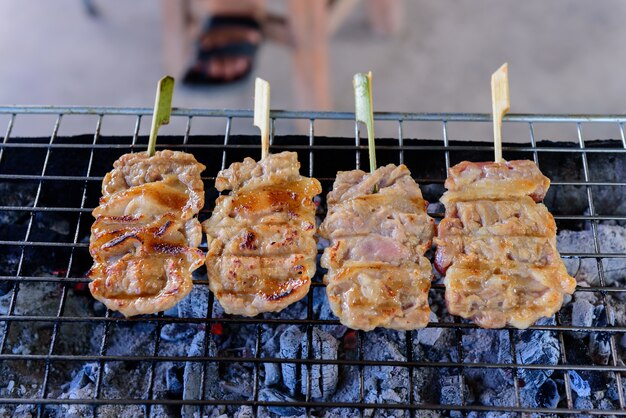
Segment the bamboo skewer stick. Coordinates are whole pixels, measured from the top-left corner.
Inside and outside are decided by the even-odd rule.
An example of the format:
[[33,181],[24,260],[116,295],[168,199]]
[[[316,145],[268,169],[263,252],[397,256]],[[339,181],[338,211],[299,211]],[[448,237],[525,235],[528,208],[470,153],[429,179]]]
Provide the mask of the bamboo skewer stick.
[[169,76],[165,76],[159,80],[157,88],[151,128],[147,152],[150,157],[154,155],[156,146],[156,140],[160,126],[169,124],[172,104],[172,100],[175,81],[173,77]]
[[510,110],[509,84],[508,79],[508,63],[504,63],[497,71],[492,74],[491,79],[492,106],[493,118],[494,148],[494,160],[498,163],[503,161],[502,156],[502,139],[501,135],[502,125],[502,118]]
[[368,147],[370,166],[370,172],[374,172],[377,166],[376,161],[374,126],[373,108],[372,101],[372,76],[371,71],[367,73],[358,73],[353,76],[353,84],[355,96],[355,118],[357,122],[361,122],[366,125],[368,138]]
[[254,124],[261,130],[262,160],[269,154],[269,125],[270,115],[269,117],[270,109],[270,85],[267,81],[260,78],[256,78],[255,83],[254,110]]

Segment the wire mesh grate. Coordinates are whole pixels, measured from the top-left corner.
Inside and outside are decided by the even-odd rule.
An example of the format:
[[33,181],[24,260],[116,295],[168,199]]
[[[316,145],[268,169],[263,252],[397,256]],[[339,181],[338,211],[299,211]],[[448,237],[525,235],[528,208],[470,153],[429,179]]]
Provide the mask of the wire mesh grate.
[[[594,270],[596,281],[579,285],[572,299],[592,304],[593,314],[585,324],[574,322],[572,301],[568,301],[552,321],[541,322],[524,331],[508,328],[501,331],[478,331],[474,325],[446,314],[441,299],[444,288],[440,281],[433,284],[430,303],[441,308],[427,330],[437,330],[438,348],[422,342],[428,337],[418,331],[357,333],[344,329],[336,319],[322,315],[323,286],[319,272],[307,297],[294,310],[248,318],[224,315],[201,275],[193,277],[194,289],[204,289],[207,298],[200,303],[201,316],[180,310],[127,319],[103,308],[97,309],[85,288],[91,211],[97,202],[101,180],[113,161],[123,153],[145,151],[146,141],[140,128],[152,110],[139,108],[0,107],[8,122],[0,149],[0,246],[3,252],[0,289],[0,403],[4,412],[29,411],[39,416],[55,416],[77,406],[83,416],[112,416],[126,409],[143,416],[191,416],[212,406],[229,415],[248,407],[251,415],[362,416],[418,416],[427,412],[468,415],[497,411],[510,415],[587,413],[593,415],[626,415],[622,376],[626,372],[621,346],[626,324],[620,304],[626,292],[626,249],[606,248],[605,225],[625,225],[626,147],[623,115],[507,115],[504,123],[527,126],[529,132],[523,143],[503,146],[504,156],[533,159],[552,180],[553,195],[547,202],[561,230],[587,231],[591,246],[562,250],[563,258],[579,265],[576,272]],[[493,148],[487,143],[450,140],[450,126],[461,123],[489,124],[490,115],[379,113],[375,119],[396,124],[397,137],[377,141],[382,161],[408,164],[430,202],[438,202],[447,169],[461,159],[487,160]],[[352,113],[274,111],[272,116],[271,151],[296,150],[306,174],[319,178],[326,194],[334,179],[334,172],[362,167],[368,150],[356,124],[353,138],[329,138],[316,135],[316,122],[333,123],[352,120]],[[184,119],[184,127],[177,135],[162,137],[159,148],[187,150],[208,167],[204,175],[208,201],[200,216],[208,218],[217,193],[212,187],[217,171],[247,155],[258,156],[261,147],[254,139],[232,134],[233,122],[253,117],[250,111],[174,109],[173,117]],[[16,121],[42,114],[57,115],[47,138],[19,138],[12,134]],[[563,123],[576,129],[571,143],[544,142],[536,133],[538,124]],[[59,135],[64,118],[97,115],[96,127],[89,135],[65,137]],[[491,402],[477,386],[480,381],[494,376],[511,386],[506,403]],[[100,132],[110,116],[125,116],[134,119],[133,130],[123,137],[104,137]],[[502,353],[491,359],[477,356],[471,342],[485,335],[497,335]],[[532,341],[555,343],[555,360],[528,360],[523,351]],[[298,330],[303,339],[296,356],[284,356],[277,341],[287,329]],[[202,118],[226,123],[223,136],[192,135],[193,122]],[[590,124],[613,125],[616,140],[594,141],[585,138],[584,128]],[[440,123],[440,139],[419,141],[407,133],[409,124],[419,132],[420,123]],[[127,328],[145,335],[145,345],[126,352],[120,349],[120,337]],[[284,135],[276,131],[277,121],[296,120],[307,126],[307,135]],[[313,382],[333,367],[341,377],[332,392],[317,396],[324,383]],[[90,351],[76,352],[68,338],[81,330],[90,334]],[[82,383],[91,390],[66,395],[87,364],[94,364],[93,371]],[[138,380],[123,392],[112,395],[112,388],[125,373]],[[390,388],[376,375],[402,376],[405,388]],[[324,353],[321,336],[329,333],[338,344],[333,356]],[[549,379],[557,392],[551,404],[540,400]],[[250,381],[210,381],[207,377],[247,375]],[[529,402],[535,371],[547,375]],[[194,332],[172,342],[168,332],[176,327]],[[431,203],[428,213],[439,220],[443,215],[441,205]],[[249,345],[236,346],[233,334],[248,334]],[[162,381],[178,379],[184,388],[177,391]],[[32,385],[21,384],[19,373],[32,374]],[[284,381],[286,372],[298,375],[292,388]],[[198,386],[195,395],[186,390],[195,376]],[[278,383],[269,378],[271,369],[284,376]],[[338,394],[349,384],[354,389],[351,397]],[[611,176],[599,175],[603,165],[615,173]],[[28,307],[44,294],[41,308]],[[184,370],[185,376],[169,376],[171,370]],[[197,350],[190,347],[200,333]],[[392,348],[380,351],[382,340]],[[318,216],[323,216],[323,199]]]

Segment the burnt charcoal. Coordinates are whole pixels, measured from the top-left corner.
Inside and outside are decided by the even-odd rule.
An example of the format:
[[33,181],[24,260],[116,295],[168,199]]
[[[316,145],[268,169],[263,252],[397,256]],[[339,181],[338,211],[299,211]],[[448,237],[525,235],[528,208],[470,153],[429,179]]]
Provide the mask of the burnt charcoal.
[[[280,349],[278,337],[287,326],[285,325],[279,325],[273,328],[268,326],[263,327],[262,337],[263,349],[262,348],[263,357],[275,357]],[[270,386],[278,384],[281,379],[281,365],[277,363],[263,363],[264,381],[265,386]]]
[[[559,343],[554,333],[547,331],[526,330],[519,333],[519,340],[516,345],[516,353],[517,361],[521,364],[534,364],[553,365],[558,364],[560,353]],[[519,369],[518,376],[523,382],[525,387],[530,388],[538,388],[543,385],[548,378],[552,375],[553,370],[549,369],[543,370]],[[543,318],[536,323],[540,325],[555,324],[554,318],[547,319]]]
[[577,298],[572,305],[572,325],[577,326],[585,327],[589,327],[593,324],[595,306],[588,301],[584,299]]
[[[185,363],[183,377],[183,400],[222,399],[220,388],[218,365],[214,362],[203,363],[203,362],[190,361]],[[188,352],[188,357],[205,356],[204,349],[205,331],[199,331],[191,341]],[[181,409],[181,413],[183,417],[192,417],[199,411],[199,407],[194,405],[183,405]],[[208,338],[208,356],[216,356],[217,349],[212,338]],[[204,386],[202,383],[202,378],[204,372]],[[202,393],[202,385],[204,388],[204,393]]]
[[168,395],[172,398],[176,399],[180,399],[183,393],[183,384],[182,382],[184,369],[171,364],[170,367],[168,367],[165,375]]
[[515,403],[515,391],[514,387],[502,387],[498,389],[484,388],[480,391],[479,396],[480,404],[488,406],[494,406],[498,407],[503,406],[513,406]]
[[[95,384],[99,367],[98,363],[87,363],[78,371],[70,382],[62,387],[63,392],[57,396],[60,399],[71,399],[92,398],[95,392]],[[61,416],[84,417],[91,417],[93,411],[91,407],[84,405],[61,405]]]
[[246,405],[242,405],[234,414],[234,418],[253,418],[255,417],[254,410],[251,406]]
[[576,392],[578,396],[583,397],[588,397],[591,393],[591,389],[589,383],[581,377],[579,373],[574,370],[570,370],[568,373],[571,389]]
[[587,397],[577,397],[574,402],[574,407],[578,409],[585,410],[590,410],[595,408],[591,399]]
[[[284,330],[280,337],[280,347],[279,356],[280,358],[291,359],[301,358],[302,342],[305,340],[304,335],[297,326],[293,325]],[[291,363],[282,363],[281,367],[283,383],[289,390],[292,395],[301,391],[300,385],[301,381],[299,371],[302,365]]]
[[[573,231],[563,230],[557,234],[557,248],[562,252],[595,253],[594,236],[592,230]],[[600,224],[597,228],[598,240],[601,252],[614,253],[626,253],[626,227]],[[592,258],[571,259],[563,259],[568,271],[579,282],[583,282],[589,285],[600,284],[598,274],[597,261]],[[604,258],[602,262],[605,284],[609,286],[619,283],[622,287],[625,283],[626,271],[626,258]],[[626,296],[619,294],[622,298]]]
[[538,407],[545,408],[556,408],[560,399],[560,397],[557,386],[554,380],[548,378],[544,383],[537,392],[536,399],[536,403]]
[[[444,328],[432,327],[427,327],[429,328],[424,328],[417,331],[417,342],[432,347],[438,341],[444,330]],[[431,311],[429,320],[433,323],[437,323],[438,321],[437,315]]]
[[5,295],[13,289],[14,285],[14,281],[2,280],[0,282],[0,297]]
[[[185,318],[206,318],[208,313],[209,290],[207,285],[194,285],[190,293],[184,299],[179,302],[175,308],[178,312],[178,317]],[[192,278],[195,280],[206,280],[206,272],[203,267],[193,272]]]
[[[604,365],[608,364],[611,354],[611,345],[610,347],[611,335],[608,333],[591,333],[589,339],[589,352],[594,363]],[[608,319],[606,310],[604,306],[600,305],[595,308],[594,313],[594,319],[591,325],[598,327],[606,327],[613,324],[613,321]]]
[[[334,392],[338,381],[339,374],[337,365],[328,364],[324,365],[315,364],[307,367],[302,367],[302,394],[306,395],[307,391],[307,387],[309,381],[308,374],[309,367],[311,371],[311,376],[310,380],[311,384],[311,397],[317,399],[325,397]],[[333,336],[317,328],[313,328],[311,333],[312,335],[312,346],[313,354],[312,358],[316,359],[331,360],[337,360],[338,342]],[[302,341],[302,358],[308,358],[308,341]]]
[[[17,274],[17,270],[21,254],[21,249],[14,247],[3,247],[0,252],[0,274],[4,276],[13,276]],[[6,281],[2,281],[0,286],[6,291],[4,293],[0,293],[0,297],[13,287],[13,282]]]
[[70,234],[70,223],[66,216],[62,213],[44,212],[35,212],[33,222],[33,230],[32,228],[30,239],[34,241],[46,241],[44,240],[57,241],[62,240]]
[[[296,400],[275,389],[269,388],[264,388],[259,391],[259,400],[263,402],[278,402],[291,403],[296,402]],[[299,416],[305,414],[305,408],[293,406],[268,406],[267,409],[271,412],[280,416]]]
[[461,376],[450,376],[445,378],[442,384],[440,392],[440,403],[444,405],[457,405],[470,404],[474,402],[474,396],[470,389],[466,383],[461,384]]
[[[37,183],[12,181],[10,182],[0,182],[0,206],[25,207],[33,207],[37,189]],[[27,211],[0,211],[0,224],[6,225],[17,224],[24,224],[29,221],[30,215]]]
[[[310,391],[311,397],[317,399],[325,397],[334,392],[338,379],[338,367],[334,365],[321,365],[317,364],[307,365],[288,363],[283,363],[281,367],[283,382],[293,396],[298,392],[305,396],[308,390],[307,385],[309,381],[309,367],[311,371],[311,387]],[[308,358],[308,334],[301,332],[299,328],[294,325],[284,330],[280,336],[280,348],[279,357],[284,358]],[[312,339],[311,343],[313,352],[311,358],[318,359],[333,360],[337,359],[338,342],[333,336],[317,328],[311,330]]]
[[76,390],[85,387],[86,385],[95,383],[97,378],[97,374],[99,367],[96,363],[88,363],[77,373],[71,381],[69,386],[70,390]]
[[[465,330],[461,340],[463,348],[464,357],[463,361],[471,363],[502,363],[506,364],[512,362],[510,337],[508,331],[476,329]],[[500,389],[504,386],[508,385],[512,380],[512,373],[510,369],[483,369],[474,368],[466,370],[465,376],[470,383],[481,382],[481,386],[493,389]]]
[[[389,403],[398,401],[389,401],[393,399],[399,399],[403,402],[409,402],[408,383],[410,377],[408,368],[399,366],[374,366],[365,368],[364,375],[365,401],[372,403]],[[364,354],[365,358],[385,361],[390,360],[404,362],[407,357],[402,353],[406,351],[406,343],[404,339],[404,333],[388,330],[377,330],[365,334],[363,345],[367,348]],[[403,416],[401,411],[388,412],[392,416]]]
[[179,341],[187,338],[191,336],[197,332],[197,327],[190,324],[182,324],[174,323],[172,324],[165,324],[162,328],[160,334],[161,339],[171,342]]

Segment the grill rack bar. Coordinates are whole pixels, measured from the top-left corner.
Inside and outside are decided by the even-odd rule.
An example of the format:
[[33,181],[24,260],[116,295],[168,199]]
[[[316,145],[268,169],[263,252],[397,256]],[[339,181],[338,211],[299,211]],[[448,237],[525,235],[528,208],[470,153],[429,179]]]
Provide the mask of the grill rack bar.
[[[307,416],[321,408],[357,408],[363,417],[365,409],[403,409],[414,414],[417,410],[470,411],[499,411],[517,413],[586,413],[599,416],[610,411],[602,410],[583,411],[575,409],[568,371],[585,371],[606,372],[613,375],[619,390],[619,409],[610,410],[611,415],[626,415],[623,390],[620,374],[626,372],[616,346],[615,334],[626,333],[626,326],[594,327],[565,326],[557,315],[557,325],[533,326],[528,330],[555,332],[559,337],[563,364],[520,364],[516,359],[514,329],[507,327],[512,345],[511,352],[513,363],[464,363],[460,340],[463,330],[477,328],[467,323],[435,323],[428,326],[457,330],[459,361],[442,363],[415,360],[407,342],[407,361],[382,361],[366,359],[363,354],[363,333],[359,332],[359,359],[326,360],[313,358],[312,331],[314,326],[338,325],[338,321],[314,319],[312,308],[312,293],[307,297],[307,319],[253,318],[213,318],[214,297],[210,293],[207,318],[171,318],[163,315],[126,319],[118,317],[107,310],[104,317],[75,317],[63,315],[68,286],[89,280],[70,276],[74,252],[87,246],[77,240],[83,213],[93,210],[84,206],[88,182],[101,182],[102,176],[90,176],[91,160],[85,177],[46,175],[46,162],[40,175],[0,175],[0,181],[38,181],[37,197],[33,206],[0,206],[0,211],[17,211],[31,214],[29,225],[24,240],[0,240],[0,246],[20,247],[23,259],[26,248],[39,246],[66,248],[71,252],[66,277],[46,276],[40,277],[21,274],[21,261],[16,276],[0,276],[0,280],[14,283],[8,313],[0,316],[0,322],[7,328],[0,343],[0,361],[45,361],[45,374],[39,398],[0,398],[1,402],[9,404],[38,404],[38,416],[43,415],[43,405],[66,404],[92,405],[95,414],[101,405],[143,405],[148,415],[152,405],[252,405],[256,415],[260,406],[292,406],[306,408]],[[504,146],[503,151],[530,152],[537,164],[542,153],[568,153],[581,159],[584,176],[582,181],[554,181],[553,186],[578,186],[586,188],[590,212],[584,215],[555,215],[556,220],[591,222],[595,250],[590,253],[562,253],[565,258],[596,259],[600,281],[600,286],[576,288],[577,292],[598,292],[608,313],[612,308],[607,295],[626,292],[626,287],[606,286],[602,259],[626,259],[626,253],[602,253],[598,235],[598,223],[605,221],[626,221],[626,215],[599,215],[595,213],[592,187],[624,187],[626,182],[592,181],[586,155],[599,154],[626,155],[625,115],[556,115],[508,114],[503,120],[508,123],[523,123],[528,124],[531,146]],[[51,151],[81,149],[90,150],[91,159],[96,149],[115,149],[141,151],[146,146],[137,144],[142,118],[151,115],[152,108],[136,108],[37,106],[0,106],[0,114],[10,114],[8,126],[0,147],[0,164],[6,149],[28,148],[45,150],[47,162]],[[202,382],[208,363],[254,363],[254,398],[246,401],[212,400],[175,400],[153,399],[155,364],[166,361],[204,362]],[[398,152],[398,163],[404,162],[406,151],[444,151],[446,168],[450,168],[450,151],[492,151],[488,146],[450,146],[447,124],[458,122],[490,123],[491,115],[474,113],[449,114],[381,112],[375,115],[376,120],[398,122],[398,145],[380,145],[379,150]],[[309,151],[309,175],[314,176],[314,155],[316,151],[331,150],[354,151],[356,168],[360,166],[360,153],[368,148],[361,144],[359,129],[355,123],[355,145],[330,146],[315,144],[315,120],[353,120],[354,114],[350,112],[311,112],[271,111],[271,148],[276,151],[287,149]],[[222,169],[226,163],[228,150],[257,149],[255,145],[229,144],[233,119],[253,117],[252,110],[214,110],[173,108],[172,117],[187,117],[182,144],[159,144],[166,148],[222,150]],[[467,369],[509,369],[514,371],[515,407],[488,407],[465,403],[463,371]],[[296,363],[308,367],[308,383],[305,401],[287,402],[259,402],[259,365],[263,363]],[[311,367],[317,363],[359,367],[360,403],[316,402],[311,399]],[[94,398],[65,400],[47,398],[48,377],[52,363],[63,362],[97,361],[99,365]],[[110,361],[145,361],[150,363],[148,399],[102,399],[102,368]],[[566,386],[567,408],[532,408],[520,406],[520,388],[517,371],[525,369],[562,371]],[[452,368],[461,370],[460,388],[462,399],[460,405],[448,405],[415,403],[413,396],[413,370],[419,367]],[[364,403],[364,372],[365,366],[390,366],[408,367],[410,395],[408,404],[384,404]],[[263,324],[294,324],[306,326],[308,357],[301,359],[259,357]],[[208,355],[208,327],[218,323],[255,325],[256,333],[254,356],[246,359]],[[159,356],[159,329],[169,323],[207,324],[202,357]],[[118,356],[108,354],[110,324],[148,323],[157,325],[152,355]],[[569,364],[565,355],[566,349],[563,336],[565,332],[596,332],[609,334],[611,343],[610,365]],[[98,356],[69,356],[54,354],[60,324],[80,322],[104,325]],[[63,285],[55,316],[16,315],[14,311],[20,283],[47,282]],[[52,324],[53,330],[47,354],[7,354],[5,347],[9,325],[16,322],[46,322]],[[29,240],[34,215],[40,212],[76,213],[78,218],[73,243]],[[16,118],[44,114],[56,115],[57,119],[48,144],[25,144],[9,142]],[[98,119],[92,144],[62,144],[54,141],[64,115],[97,115]],[[76,181],[83,184],[83,197],[80,207],[48,207],[38,205],[43,182]],[[538,147],[535,140],[534,125],[543,123],[576,123],[579,148]],[[103,119],[111,115],[136,117],[131,144],[99,144],[98,139]],[[188,143],[193,119],[202,117],[227,119],[223,145]],[[283,146],[273,144],[276,119],[301,119],[309,122],[309,145]],[[405,143],[404,122],[441,122],[443,146],[412,146]],[[581,126],[588,123],[616,124],[623,148],[586,148]],[[421,183],[442,183],[444,180],[416,179]],[[406,341],[413,341],[415,332],[406,332]],[[433,291],[443,291],[442,285],[433,285]],[[197,279],[193,285],[207,285]],[[434,217],[441,218],[443,214],[433,212]],[[313,287],[325,286],[314,282]],[[212,182],[212,176],[203,178]]]

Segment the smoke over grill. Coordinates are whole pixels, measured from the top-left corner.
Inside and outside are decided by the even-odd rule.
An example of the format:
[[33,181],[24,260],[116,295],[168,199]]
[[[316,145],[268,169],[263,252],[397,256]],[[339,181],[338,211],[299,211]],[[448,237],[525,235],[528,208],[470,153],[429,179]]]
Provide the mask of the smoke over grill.
[[[94,135],[44,138],[12,138],[9,128],[0,157],[0,416],[108,416],[216,416],[250,417],[255,416],[398,417],[443,415],[514,416],[522,412],[569,413],[582,410],[595,415],[625,415],[622,372],[626,371],[622,352],[626,347],[626,203],[626,148],[622,141],[584,141],[574,144],[541,142],[504,148],[505,159],[535,159],[553,183],[545,203],[555,216],[559,228],[558,245],[570,273],[578,280],[578,290],[555,317],[543,319],[528,330],[483,330],[446,313],[440,277],[429,294],[433,313],[429,327],[413,332],[378,330],[366,333],[347,329],[332,315],[326,299],[320,266],[309,296],[279,313],[247,318],[226,315],[208,289],[203,268],[194,273],[194,290],[176,307],[162,314],[125,319],[91,298],[84,275],[91,265],[88,247],[92,208],[98,204],[101,179],[119,156],[131,150],[143,151],[145,137],[106,137]],[[378,139],[378,164],[405,162],[421,185],[432,216],[440,218],[446,166],[467,159],[478,161],[491,159],[490,143],[401,139]],[[324,194],[329,190],[336,172],[367,164],[367,149],[348,138],[283,136],[276,131],[272,150],[298,150],[303,173],[319,178],[325,190],[317,208],[320,221],[325,213]],[[260,157],[258,138],[232,136],[225,137],[192,136],[162,137],[160,147],[190,151],[208,168],[204,175],[207,205],[200,218],[207,219],[217,194],[212,184],[219,169],[246,156]],[[454,123],[455,115],[446,115],[447,124]],[[178,118],[190,116],[179,110]]]

